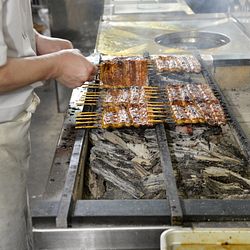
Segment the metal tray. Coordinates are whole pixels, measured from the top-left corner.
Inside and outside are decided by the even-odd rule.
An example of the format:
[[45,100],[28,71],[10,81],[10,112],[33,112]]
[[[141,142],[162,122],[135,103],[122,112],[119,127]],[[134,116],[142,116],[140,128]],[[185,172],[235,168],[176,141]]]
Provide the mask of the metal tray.
[[216,229],[212,228],[204,228],[194,229],[188,228],[184,229],[183,228],[179,229],[170,229],[162,233],[161,238],[161,250],[185,250],[189,249],[210,250],[215,250],[230,249],[237,250],[237,249],[244,250],[250,250],[250,229],[220,228]]

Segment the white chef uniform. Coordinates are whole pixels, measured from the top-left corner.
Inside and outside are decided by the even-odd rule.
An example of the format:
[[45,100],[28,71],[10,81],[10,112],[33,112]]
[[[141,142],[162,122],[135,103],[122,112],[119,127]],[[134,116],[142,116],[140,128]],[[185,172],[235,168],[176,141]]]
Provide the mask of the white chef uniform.
[[[0,250],[28,250],[33,249],[30,219],[27,198],[26,187],[30,153],[30,146],[29,129],[31,116],[40,100],[33,92],[35,84],[7,93],[0,94],[0,223]],[[5,65],[8,57],[16,58],[23,57],[35,56],[35,36],[32,25],[32,18],[30,6],[30,0],[0,0],[0,67]]]

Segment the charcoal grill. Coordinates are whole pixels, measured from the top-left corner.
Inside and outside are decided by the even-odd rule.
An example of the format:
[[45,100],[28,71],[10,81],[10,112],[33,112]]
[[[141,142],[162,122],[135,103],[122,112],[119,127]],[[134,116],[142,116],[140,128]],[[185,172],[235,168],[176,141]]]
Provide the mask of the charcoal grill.
[[[72,100],[64,126],[61,140],[55,155],[54,166],[46,192],[56,189],[54,178],[60,177],[60,172],[65,168],[66,181],[62,187],[62,193],[58,195],[59,200],[50,200],[38,201],[32,205],[33,220],[34,226],[51,225],[56,228],[50,231],[36,230],[36,241],[42,241],[43,234],[48,232],[52,235],[61,232],[61,237],[67,234],[72,236],[74,231],[71,227],[77,228],[74,233],[85,239],[77,240],[74,244],[83,244],[94,247],[92,239],[96,239],[95,247],[99,249],[158,249],[160,234],[167,228],[177,226],[185,226],[195,223],[222,223],[232,223],[229,225],[244,227],[249,226],[250,214],[250,200],[184,199],[179,196],[177,187],[165,128],[163,124],[156,125],[155,132],[157,136],[160,153],[161,163],[166,185],[166,199],[156,200],[82,200],[83,178],[88,155],[89,139],[89,131],[86,129],[74,131],[75,113],[80,110],[75,104],[75,100]],[[249,164],[250,156],[250,148],[248,140],[231,111],[227,102],[213,77],[208,70],[206,65],[197,53],[196,55],[202,66],[202,74],[205,80],[211,87],[219,98],[228,118],[229,125],[237,140]],[[161,80],[151,67],[150,72],[150,83],[161,84]],[[119,248],[118,239],[110,240],[108,244],[101,236],[109,237],[122,237],[123,248]],[[70,245],[67,241],[63,240],[65,247]],[[62,242],[62,237],[57,240]],[[52,242],[51,247],[56,245]]]

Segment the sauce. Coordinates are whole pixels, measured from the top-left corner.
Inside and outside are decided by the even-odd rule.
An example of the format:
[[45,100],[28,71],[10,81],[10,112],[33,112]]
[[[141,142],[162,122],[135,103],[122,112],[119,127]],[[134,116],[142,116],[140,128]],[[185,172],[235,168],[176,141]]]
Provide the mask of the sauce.
[[220,245],[212,244],[205,244],[207,245],[201,244],[183,244],[181,245],[172,246],[171,249],[172,250],[250,250],[250,245],[240,244],[224,244]]

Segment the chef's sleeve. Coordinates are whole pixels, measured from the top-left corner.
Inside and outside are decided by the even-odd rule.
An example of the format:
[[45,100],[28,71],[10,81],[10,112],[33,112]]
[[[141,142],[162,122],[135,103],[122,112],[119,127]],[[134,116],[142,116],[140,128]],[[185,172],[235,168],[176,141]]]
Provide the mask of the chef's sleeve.
[[3,31],[3,0],[0,0],[0,67],[6,64],[7,58],[7,47],[4,40]]

